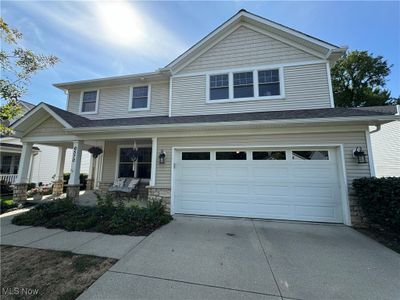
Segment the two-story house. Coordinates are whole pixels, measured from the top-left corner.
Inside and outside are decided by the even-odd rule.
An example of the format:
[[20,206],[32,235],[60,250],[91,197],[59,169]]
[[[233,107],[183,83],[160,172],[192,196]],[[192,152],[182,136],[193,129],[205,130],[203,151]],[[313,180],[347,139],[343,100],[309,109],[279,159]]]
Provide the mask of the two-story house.
[[[59,147],[58,171],[63,168],[65,148],[73,148],[68,195],[74,199],[76,195],[82,150],[94,146],[100,147],[103,152],[97,159],[93,178],[96,189],[103,193],[119,178],[140,178],[147,184],[149,201],[162,200],[170,209],[171,213],[265,218],[342,223],[350,225],[359,221],[358,208],[351,194],[351,183],[354,178],[374,175],[368,127],[390,122],[398,117],[392,107],[381,110],[335,108],[330,77],[330,67],[347,50],[245,11],[241,10],[168,65],[152,73],[148,73],[54,84],[68,94],[67,111],[42,102],[22,119],[14,124],[14,128],[24,142],[15,196],[23,199],[32,143],[48,144]],[[136,162],[132,158],[132,152],[139,153]]]

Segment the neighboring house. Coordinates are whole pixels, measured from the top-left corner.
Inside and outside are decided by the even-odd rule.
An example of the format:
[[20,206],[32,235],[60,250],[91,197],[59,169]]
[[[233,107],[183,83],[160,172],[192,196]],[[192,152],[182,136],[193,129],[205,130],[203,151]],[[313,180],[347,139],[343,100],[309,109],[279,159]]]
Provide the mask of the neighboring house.
[[[35,144],[31,156],[31,160],[28,173],[28,182],[48,184],[54,180],[53,176],[55,175],[58,155],[58,149],[53,146]],[[13,137],[1,137],[0,148],[0,179],[8,183],[13,183],[17,178],[18,169],[22,148],[22,144],[19,138]],[[86,150],[83,154],[81,173],[89,173],[90,154]],[[23,116],[30,110],[36,106],[26,101],[18,101],[22,107]],[[64,168],[64,172],[70,172],[70,164],[72,151],[68,150],[66,154],[66,163]]]
[[[99,192],[106,193],[109,187],[120,178],[138,177],[148,185],[148,201],[162,200],[173,213],[264,218],[342,223],[350,225],[360,221],[359,210],[351,191],[352,179],[371,175],[373,167],[368,127],[398,120],[394,106],[381,111],[350,108],[335,108],[330,77],[330,68],[347,50],[242,10],[165,67],[156,72],[55,84],[68,94],[67,111],[42,102],[15,124],[14,128],[23,143],[22,157],[23,165],[16,189],[17,197],[24,191],[32,143],[58,146],[62,155],[64,148],[73,148],[72,171],[68,189],[69,197],[76,198],[82,150],[96,145],[104,151],[96,160],[94,172],[90,176]],[[363,148],[366,163],[353,156],[353,150]],[[66,160],[61,155],[57,165],[59,171]],[[134,150],[139,151],[138,160],[134,161]]]
[[375,175],[378,177],[384,177],[395,176],[400,177],[400,160],[398,156],[400,152],[400,121],[397,121],[382,125],[378,128],[371,128],[371,143],[372,147],[375,166]]

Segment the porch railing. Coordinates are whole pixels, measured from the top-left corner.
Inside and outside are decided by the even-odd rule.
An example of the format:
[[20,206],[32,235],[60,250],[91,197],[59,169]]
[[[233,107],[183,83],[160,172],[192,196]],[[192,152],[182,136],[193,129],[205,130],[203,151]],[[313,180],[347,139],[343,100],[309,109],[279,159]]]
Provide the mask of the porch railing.
[[17,174],[0,174],[0,181],[3,181],[9,184],[13,184],[15,182],[17,178]]

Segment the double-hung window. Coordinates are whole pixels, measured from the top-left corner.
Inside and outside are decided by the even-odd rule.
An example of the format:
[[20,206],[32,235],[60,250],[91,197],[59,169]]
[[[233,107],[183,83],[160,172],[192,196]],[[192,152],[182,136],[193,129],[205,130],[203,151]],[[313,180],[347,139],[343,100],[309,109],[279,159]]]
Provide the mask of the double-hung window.
[[280,87],[279,72],[278,68],[273,70],[262,70],[258,71],[258,79],[259,95],[260,97],[267,96],[275,96],[280,95]]
[[216,100],[229,99],[229,78],[228,74],[220,74],[218,75],[210,75],[210,94],[209,99],[212,100]]
[[149,104],[150,86],[138,86],[136,87],[132,87],[131,92],[130,106],[130,110],[140,110],[147,109],[149,108]]
[[81,113],[96,113],[97,109],[98,93],[97,89],[92,91],[83,91],[81,97],[82,98],[81,103]]
[[243,72],[241,73],[234,73],[233,76],[233,80],[234,98],[247,98],[254,97],[253,75],[253,72]]

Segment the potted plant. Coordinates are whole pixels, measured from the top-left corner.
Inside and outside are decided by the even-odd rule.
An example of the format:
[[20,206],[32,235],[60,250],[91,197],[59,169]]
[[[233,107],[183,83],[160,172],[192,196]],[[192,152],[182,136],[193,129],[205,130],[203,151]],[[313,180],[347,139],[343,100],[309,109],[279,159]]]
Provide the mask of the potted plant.
[[31,194],[33,198],[34,201],[38,201],[42,200],[43,195],[42,194],[40,189],[39,188],[35,188],[31,190]]

